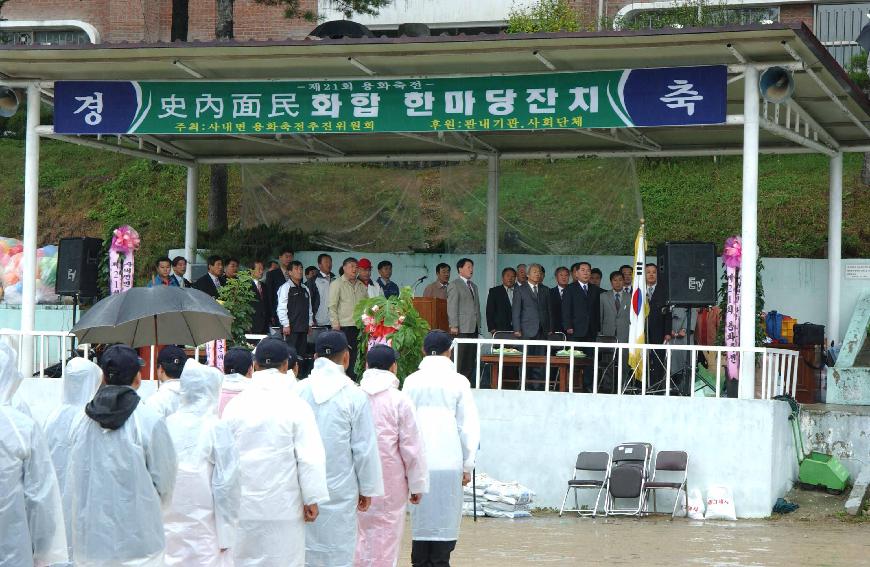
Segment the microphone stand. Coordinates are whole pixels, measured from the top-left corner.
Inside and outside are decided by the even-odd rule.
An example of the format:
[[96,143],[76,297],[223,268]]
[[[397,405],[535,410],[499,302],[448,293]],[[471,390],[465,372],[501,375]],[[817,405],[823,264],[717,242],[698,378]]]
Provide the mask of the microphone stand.
[[416,291],[417,287],[428,277],[426,275],[422,275],[417,281],[414,286],[413,291],[413,292],[416,297]]

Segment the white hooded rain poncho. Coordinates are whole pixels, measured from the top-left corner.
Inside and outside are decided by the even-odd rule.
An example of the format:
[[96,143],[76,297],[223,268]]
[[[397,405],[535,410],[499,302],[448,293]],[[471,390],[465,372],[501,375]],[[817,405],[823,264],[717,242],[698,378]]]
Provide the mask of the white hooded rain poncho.
[[156,392],[148,398],[145,403],[162,417],[166,418],[176,412],[181,403],[181,383],[180,379],[167,379],[159,384]]
[[164,515],[166,542],[165,565],[216,567],[223,565],[222,551],[233,547],[239,504],[239,457],[229,425],[218,420],[217,411],[223,375],[216,369],[188,359],[181,375],[181,404],[176,412],[167,418],[166,423],[177,454],[178,466],[173,502]]
[[[61,405],[50,414],[44,426],[45,434],[63,500],[67,505],[70,501],[64,497],[66,474],[72,443],[72,433],[81,420],[86,419],[83,408],[93,397],[102,382],[102,370],[92,362],[76,356],[66,363],[65,376],[63,383]],[[67,541],[72,556],[70,526],[71,510],[64,509]]]
[[458,539],[463,499],[462,474],[473,472],[480,435],[478,414],[468,379],[456,371],[452,359],[438,355],[424,357],[418,371],[405,378],[403,390],[415,405],[418,426],[422,434],[430,481],[429,494],[416,506],[412,507],[412,539],[427,541],[454,541]]
[[[31,409],[18,392],[16,391],[7,399],[0,399],[0,405],[6,405],[10,406],[29,417],[33,417]],[[0,351],[6,354],[8,358],[16,362],[15,368],[11,371],[15,373],[19,384],[24,381],[24,377],[17,368],[17,362],[18,358],[17,351],[6,341],[10,340],[10,335],[5,335],[0,340]]]
[[222,417],[232,430],[240,456],[241,484],[241,499],[236,543],[233,554],[236,567],[302,567],[305,563],[305,536],[303,505],[320,504],[330,499],[326,481],[324,450],[312,410],[291,390],[296,381],[292,373],[282,374],[276,368],[255,372],[246,388],[227,404]]
[[310,376],[298,384],[297,389],[301,398],[313,408],[327,456],[326,472],[330,498],[328,502],[320,506],[320,514],[317,521],[307,526],[306,545],[306,565],[317,567],[349,567],[353,564],[357,535],[357,508],[359,496],[380,496],[384,494],[381,466],[373,420],[367,397],[346,375],[343,367],[325,358],[317,358]]
[[177,468],[175,451],[163,418],[141,401],[132,387],[104,384],[86,406],[85,415],[74,432],[67,473],[65,495],[71,514],[73,561],[76,567],[163,567],[165,548],[162,509],[171,503]]
[[66,562],[68,558],[60,494],[48,447],[41,429],[33,419],[12,408],[9,403],[23,379],[18,371],[16,358],[4,349],[0,349],[0,566],[40,566]]

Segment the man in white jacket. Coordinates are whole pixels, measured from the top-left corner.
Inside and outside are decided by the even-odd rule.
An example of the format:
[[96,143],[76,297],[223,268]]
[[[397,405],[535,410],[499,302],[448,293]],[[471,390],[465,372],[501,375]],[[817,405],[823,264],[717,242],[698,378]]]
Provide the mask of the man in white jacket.
[[298,394],[312,407],[326,450],[327,462],[326,469],[330,500],[321,506],[321,516],[318,522],[308,525],[306,537],[306,565],[320,567],[352,567],[357,537],[357,510],[364,512],[370,507],[372,497],[384,495],[382,474],[375,429],[367,396],[344,374],[350,362],[348,343],[344,333],[336,331],[327,331],[318,336],[315,348],[317,357],[311,375],[297,385]]
[[164,418],[174,413],[180,405],[181,398],[180,389],[180,377],[187,358],[184,350],[174,345],[167,345],[162,348],[157,357],[157,365],[158,391],[147,400],[146,404]]
[[424,358],[416,372],[406,378],[403,391],[415,405],[418,426],[422,434],[430,482],[429,493],[418,506],[412,508],[412,563],[413,567],[448,566],[450,556],[458,539],[463,498],[463,486],[469,482],[474,468],[480,434],[478,413],[467,378],[457,372],[451,359],[453,339],[442,330],[430,331],[424,341]]
[[187,361],[181,376],[181,404],[176,412],[167,418],[166,423],[174,444],[179,466],[176,481],[175,499],[164,515],[166,542],[166,566],[221,567],[225,565],[234,545],[237,524],[240,492],[239,479],[239,459],[234,439],[227,423],[218,420],[217,412],[222,378],[220,371],[191,359]]
[[326,477],[325,452],[311,408],[293,392],[294,378],[288,371],[289,350],[285,342],[267,337],[258,344],[255,354],[255,371],[247,387],[226,405],[223,418],[232,431],[240,454],[241,496],[236,544],[233,554],[236,566],[302,567],[305,563],[306,534],[304,522],[313,522],[318,518],[319,505],[329,499]]

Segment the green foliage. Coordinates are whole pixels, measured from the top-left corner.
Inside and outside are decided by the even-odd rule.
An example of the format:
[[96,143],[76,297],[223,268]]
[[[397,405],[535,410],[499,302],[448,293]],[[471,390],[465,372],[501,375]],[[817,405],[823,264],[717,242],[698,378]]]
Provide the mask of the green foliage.
[[[416,371],[423,357],[423,340],[430,329],[428,323],[413,306],[413,295],[411,287],[405,286],[400,290],[400,295],[389,298],[381,297],[370,298],[360,302],[355,308],[354,317],[360,332],[358,356],[356,366],[357,375],[361,376],[365,368],[365,358],[370,337],[374,334],[370,330],[380,325],[397,328],[389,337],[392,341],[392,346],[399,354],[397,377],[402,383],[407,376]],[[371,318],[368,326],[363,321],[363,314]]]
[[578,12],[573,9],[566,0],[537,0],[536,4],[523,8],[513,7],[509,13],[508,20],[507,33],[529,33],[544,32],[577,31],[584,27],[581,22]]
[[[330,0],[329,7],[340,12],[349,20],[354,14],[373,15],[377,15],[380,9],[393,3],[394,0]],[[304,9],[300,0],[253,0],[258,4],[273,6],[282,6],[285,10],[284,14],[287,19],[301,18],[313,22],[318,19],[316,12],[309,9]]]
[[218,300],[223,306],[234,318],[231,329],[231,336],[228,340],[228,347],[239,346],[247,347],[248,343],[245,338],[245,334],[251,326],[251,320],[254,310],[251,304],[255,297],[252,285],[253,279],[249,270],[240,270],[236,278],[228,278],[225,284],[219,290]]
[[[756,319],[755,346],[760,347],[765,346],[764,341],[766,337],[766,332],[765,323],[761,316],[765,306],[764,293],[764,289],[762,279],[762,273],[764,266],[761,258],[758,258],[756,266]],[[718,291],[719,305],[721,316],[717,332],[717,345],[724,345],[724,330],[726,321],[727,305],[727,273],[723,271],[722,282]],[[740,269],[736,275],[740,278]]]
[[[19,99],[19,109],[13,116],[6,118],[0,117],[0,138],[24,139],[26,132],[26,96],[23,91],[18,93]],[[40,124],[53,124],[53,112],[51,108],[43,104],[40,110]]]
[[236,257],[244,265],[254,260],[260,260],[266,262],[277,257],[281,248],[287,246],[295,251],[310,249],[314,246],[311,241],[311,235],[306,234],[299,230],[287,230],[285,226],[280,224],[261,225],[250,228],[242,228],[237,225],[219,236],[214,236],[207,233],[201,233],[198,240],[199,247],[210,250],[225,257]]
[[868,51],[862,51],[854,55],[851,59],[846,69],[851,80],[862,89],[866,91],[870,90],[870,78],[867,71],[868,55]]
[[730,25],[741,25],[762,23],[766,21],[776,21],[776,12],[768,8],[749,8],[729,6],[723,2],[697,0],[686,4],[659,10],[643,11],[632,15],[627,18],[607,19],[601,24],[603,28],[615,27],[621,29],[659,29],[669,27],[679,28],[688,27],[696,28],[703,27],[716,27]]

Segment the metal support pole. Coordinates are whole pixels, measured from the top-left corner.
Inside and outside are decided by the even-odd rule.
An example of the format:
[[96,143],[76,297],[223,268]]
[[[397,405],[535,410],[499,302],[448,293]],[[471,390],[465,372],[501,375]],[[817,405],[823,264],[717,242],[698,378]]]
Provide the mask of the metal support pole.
[[21,330],[25,332],[19,354],[19,368],[26,378],[33,375],[33,337],[25,334],[34,331],[36,302],[37,236],[40,142],[37,131],[40,121],[40,110],[41,104],[39,86],[34,83],[27,86],[24,195],[22,277]]
[[186,200],[185,227],[185,256],[187,260],[187,269],[184,276],[189,280],[192,280],[192,264],[196,262],[197,240],[197,192],[199,180],[198,165],[188,166],[187,177]]
[[837,153],[830,160],[829,195],[828,246],[827,254],[829,265],[827,336],[829,341],[839,343],[840,333],[841,260],[842,220],[842,189],[843,167],[843,153]]
[[488,159],[488,183],[486,233],[486,274],[487,288],[493,287],[497,284],[498,256],[498,201],[500,162],[498,155],[491,155]]
[[[739,347],[750,348],[755,346],[756,313],[756,268],[758,249],[757,222],[759,134],[759,107],[758,70],[752,66],[745,69],[744,88],[744,127],[742,189],[742,257],[740,277],[740,322]],[[739,380],[739,397],[745,399],[754,398],[755,386],[755,357],[749,352],[745,351],[741,354]]]

